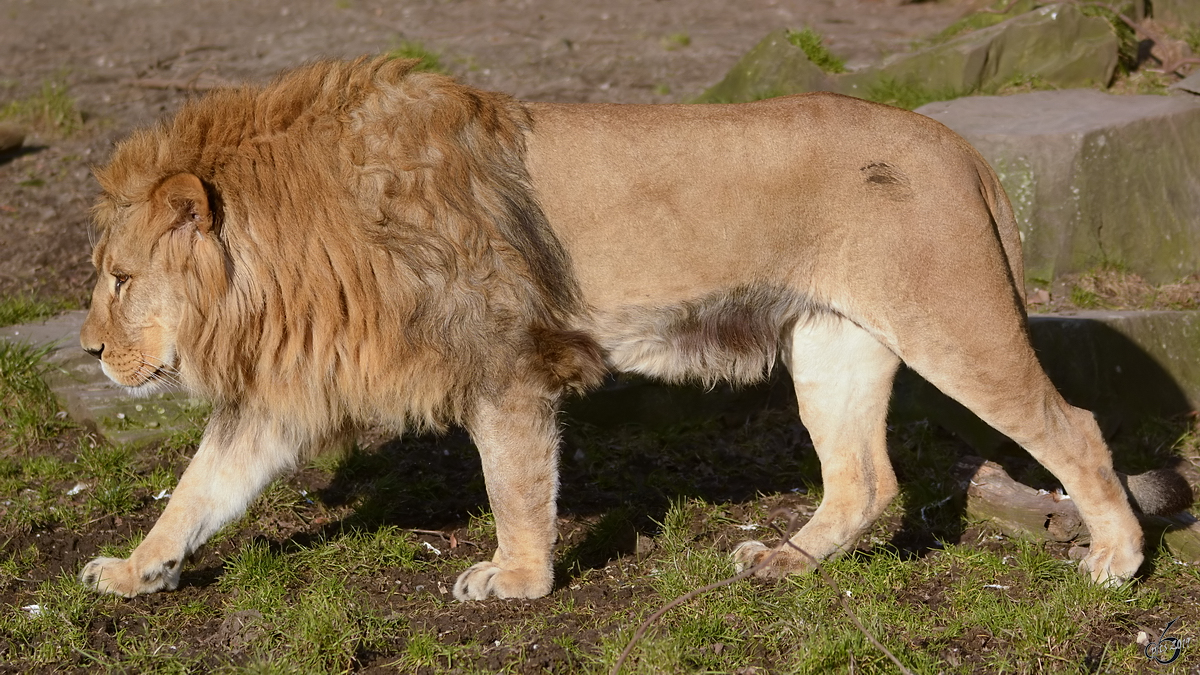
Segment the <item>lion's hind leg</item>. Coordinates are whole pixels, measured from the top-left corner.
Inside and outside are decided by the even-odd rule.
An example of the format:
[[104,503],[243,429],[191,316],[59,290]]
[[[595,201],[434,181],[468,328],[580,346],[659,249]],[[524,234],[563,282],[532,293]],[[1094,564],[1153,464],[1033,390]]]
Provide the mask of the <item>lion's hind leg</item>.
[[[815,562],[848,549],[873,523],[897,494],[897,482],[886,451],[886,418],[894,375],[899,364],[898,357],[863,328],[842,317],[830,314],[810,317],[796,324],[785,361],[794,381],[802,421],[808,429],[821,462],[824,498],[813,516],[790,541],[804,553],[786,547],[755,575],[770,578],[814,569]],[[760,542],[746,542],[735,549],[734,558],[739,570],[755,565],[769,555],[769,549]]]
[[[919,328],[926,338],[911,342],[903,355],[906,363],[935,386],[970,409],[983,420],[1018,443],[1057,478],[1075,503],[1091,535],[1090,551],[1079,566],[1097,583],[1119,583],[1134,577],[1144,557],[1141,528],[1113,468],[1112,457],[1092,413],[1067,404],[1043,370],[1014,311],[1009,322],[997,322],[987,330],[958,330],[958,324],[928,319]],[[977,309],[981,315],[1007,319],[1002,312],[988,313],[985,307]]]

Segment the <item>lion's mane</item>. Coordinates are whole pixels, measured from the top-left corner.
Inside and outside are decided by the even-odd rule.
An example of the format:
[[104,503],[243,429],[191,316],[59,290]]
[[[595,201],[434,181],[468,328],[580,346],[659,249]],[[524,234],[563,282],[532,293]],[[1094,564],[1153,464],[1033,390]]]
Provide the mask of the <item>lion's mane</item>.
[[263,406],[320,435],[353,418],[437,426],[462,419],[474,400],[497,392],[517,379],[534,379],[549,398],[566,388],[596,383],[604,373],[599,350],[588,337],[567,327],[584,310],[570,262],[533,197],[524,163],[524,139],[531,122],[522,105],[507,96],[468,89],[443,76],[413,72],[414,62],[381,58],[348,63],[321,62],[287,74],[268,85],[218,91],[186,104],[171,122],[135,134],[117,147],[110,164],[96,172],[105,193],[95,210],[100,229],[136,226],[121,218],[123,208],[147,200],[156,186],[177,173],[192,173],[203,181],[215,222],[208,242],[164,237],[147,248],[168,257],[187,298],[176,347],[184,384],[220,406]]

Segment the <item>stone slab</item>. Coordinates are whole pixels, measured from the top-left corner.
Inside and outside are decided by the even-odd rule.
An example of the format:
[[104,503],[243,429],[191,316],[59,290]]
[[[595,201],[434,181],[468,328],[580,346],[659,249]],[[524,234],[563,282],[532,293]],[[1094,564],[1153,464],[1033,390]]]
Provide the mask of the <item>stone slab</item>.
[[0,328],[0,339],[50,347],[46,360],[52,367],[46,378],[48,384],[72,419],[115,444],[141,445],[162,440],[177,431],[193,427],[204,419],[209,406],[180,392],[156,394],[144,397],[131,396],[111,382],[102,372],[96,359],[81,349],[78,336],[87,311],[73,311],[61,314],[42,322]]
[[1195,95],[1200,93],[1200,67],[1198,67],[1186,77],[1178,82],[1172,84],[1169,88],[1173,90],[1177,90]]
[[1159,284],[1200,271],[1200,122],[1200,100],[1182,96],[1116,96],[1090,89],[1033,92],[1005,97],[972,97],[924,105],[916,111],[942,122],[971,142],[997,171],[1013,205],[1023,239],[1027,280],[1050,280],[1063,273],[1087,271],[1103,264],[1118,265]]
[[895,55],[878,68],[844,78],[844,93],[864,95],[871,84],[883,77],[933,92],[951,92],[959,96],[978,90],[990,91],[1014,78],[1034,76],[1057,87],[1108,86],[1117,65],[1119,42],[1110,25],[1103,19],[1085,16],[1073,5],[1056,4],[1039,8],[992,26],[971,32],[944,43],[915,52]]

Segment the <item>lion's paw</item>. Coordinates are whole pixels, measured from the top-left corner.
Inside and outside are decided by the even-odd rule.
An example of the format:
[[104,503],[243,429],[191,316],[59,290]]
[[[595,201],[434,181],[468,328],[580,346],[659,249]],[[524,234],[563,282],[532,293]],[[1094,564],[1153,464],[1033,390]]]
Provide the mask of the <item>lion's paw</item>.
[[172,590],[177,587],[181,565],[174,561],[142,571],[137,570],[128,559],[100,557],[91,561],[84,567],[79,576],[80,581],[86,586],[101,593],[109,593],[125,597],[133,597],[140,594],[146,594],[165,589]]
[[[754,572],[754,576],[765,579],[779,579],[791,574],[810,572],[815,569],[815,563],[809,558],[796,551],[784,549],[774,555],[766,565]],[[758,541],[741,542],[734,550],[731,555],[738,573],[759,565],[772,553],[773,549]]]
[[455,598],[460,601],[475,600],[483,600],[489,597],[531,599],[541,597],[549,593],[553,585],[553,576],[549,570],[531,570],[525,569],[507,570],[492,562],[481,562],[472,566],[458,577],[453,590]]
[[1087,554],[1079,563],[1079,571],[1090,576],[1093,582],[1102,585],[1113,587],[1122,585],[1135,576],[1144,559],[1140,546],[1098,546],[1093,542]]

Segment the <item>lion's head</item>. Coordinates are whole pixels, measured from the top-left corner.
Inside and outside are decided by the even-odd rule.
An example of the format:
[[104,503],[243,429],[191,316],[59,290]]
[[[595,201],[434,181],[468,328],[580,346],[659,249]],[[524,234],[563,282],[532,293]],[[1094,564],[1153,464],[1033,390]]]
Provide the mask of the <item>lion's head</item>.
[[[115,382],[134,391],[148,393],[164,385],[179,384],[178,334],[183,310],[188,301],[184,282],[200,260],[219,258],[213,230],[214,218],[203,184],[194,174],[182,173],[167,177],[143,194],[131,197],[108,192],[95,209],[102,235],[92,254],[98,277],[92,296],[91,308],[80,335],[83,348],[100,359],[103,372]],[[209,279],[220,284],[220,273]]]
[[135,134],[118,145],[110,163],[95,173],[104,192],[94,212],[101,235],[93,256],[99,277],[81,339],[83,347],[101,359],[105,373],[118,384],[143,392],[173,382],[217,403],[272,409],[309,425],[336,427],[345,418],[411,421],[433,426],[461,418],[471,402],[520,370],[536,373],[549,390],[598,380],[603,367],[594,344],[566,329],[566,318],[581,309],[565,254],[532,196],[522,158],[529,119],[523,107],[508,97],[469,90],[442,76],[410,73],[415,62],[366,58],[352,63],[318,63],[284,76],[270,85],[218,91],[186,104],[172,121]]

